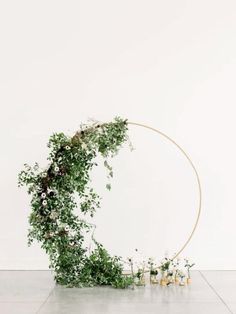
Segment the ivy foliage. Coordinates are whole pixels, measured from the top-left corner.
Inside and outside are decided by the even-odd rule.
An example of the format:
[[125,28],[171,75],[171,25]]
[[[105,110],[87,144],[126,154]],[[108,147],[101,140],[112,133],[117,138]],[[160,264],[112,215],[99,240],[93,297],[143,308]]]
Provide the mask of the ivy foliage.
[[[81,287],[99,285],[110,285],[123,289],[132,283],[132,278],[123,276],[122,258],[110,256],[103,246],[93,239],[96,248],[91,252],[85,245],[85,234],[90,231],[92,227],[85,219],[86,214],[93,217],[95,212],[100,206],[100,197],[90,185],[90,173],[93,167],[96,166],[95,157],[100,154],[104,159],[104,165],[108,173],[109,178],[113,178],[113,171],[107,160],[117,154],[123,143],[127,141],[127,121],[117,117],[113,122],[101,124],[96,122],[91,125],[81,125],[80,129],[73,137],[69,137],[62,133],[53,134],[50,138],[48,145],[50,152],[48,159],[49,163],[47,169],[42,171],[37,163],[32,167],[26,164],[24,170],[19,173],[19,186],[27,186],[28,192],[31,196],[31,213],[29,217],[30,227],[27,240],[29,245],[35,240],[41,243],[41,247],[48,253],[50,261],[50,267],[54,270],[56,282],[62,285]],[[79,196],[80,213],[77,217],[74,212],[78,206],[75,198]],[[111,187],[107,182],[106,186],[109,191]]]

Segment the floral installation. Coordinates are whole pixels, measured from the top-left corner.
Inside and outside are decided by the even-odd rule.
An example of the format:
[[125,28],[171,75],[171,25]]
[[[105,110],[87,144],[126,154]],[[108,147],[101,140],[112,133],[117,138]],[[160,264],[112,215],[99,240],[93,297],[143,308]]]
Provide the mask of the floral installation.
[[[111,256],[104,247],[93,238],[95,249],[90,253],[84,242],[85,234],[91,230],[92,225],[85,220],[86,215],[93,217],[96,211],[100,206],[101,198],[90,185],[90,173],[92,168],[98,166],[94,160],[98,154],[104,158],[104,166],[108,173],[108,178],[113,178],[113,170],[107,159],[115,156],[124,143],[128,141],[127,130],[127,121],[118,117],[111,123],[101,123],[93,121],[88,125],[83,124],[72,138],[62,133],[53,134],[49,140],[48,147],[50,151],[48,159],[50,165],[42,171],[37,163],[32,167],[26,164],[24,170],[19,173],[19,186],[27,186],[31,199],[31,212],[29,218],[30,229],[28,235],[29,246],[34,240],[38,241],[49,256],[50,266],[54,271],[56,283],[63,285],[78,287],[100,285],[110,285],[121,288],[129,286],[134,279],[130,276],[124,276],[121,257]],[[80,212],[78,216],[73,211],[78,207],[75,198],[78,194],[80,201]],[[111,187],[110,182],[106,186],[109,191]]]
[[[70,287],[80,287],[102,285],[110,285],[117,288],[123,288],[139,286],[145,286],[147,272],[149,275],[151,284],[169,285],[174,283],[183,282],[185,276],[183,271],[179,269],[179,260],[166,258],[159,264],[152,258],[137,263],[132,256],[126,262],[119,256],[111,256],[102,244],[98,243],[94,237],[95,226],[85,220],[87,214],[92,218],[101,204],[101,198],[91,186],[90,173],[93,167],[99,166],[94,160],[99,154],[104,160],[104,165],[109,181],[106,185],[107,190],[111,189],[110,180],[113,176],[113,167],[109,164],[108,159],[115,156],[124,143],[128,143],[129,147],[133,149],[127,134],[128,128],[128,121],[117,117],[112,122],[104,123],[93,121],[89,125],[82,124],[74,136],[67,136],[63,133],[57,133],[52,135],[49,140],[48,147],[50,151],[48,159],[49,164],[45,169],[41,169],[37,163],[32,167],[26,164],[24,169],[19,174],[19,186],[27,186],[28,193],[31,197],[31,211],[29,218],[28,244],[31,245],[34,240],[38,241],[49,256],[50,266],[53,270],[56,283]],[[91,230],[94,249],[86,246],[85,237]],[[190,282],[190,269],[194,265],[186,258],[185,265],[187,276]],[[79,207],[80,211],[77,216],[74,212],[78,206],[76,199],[79,195]],[[130,273],[125,273],[125,266],[130,269]]]

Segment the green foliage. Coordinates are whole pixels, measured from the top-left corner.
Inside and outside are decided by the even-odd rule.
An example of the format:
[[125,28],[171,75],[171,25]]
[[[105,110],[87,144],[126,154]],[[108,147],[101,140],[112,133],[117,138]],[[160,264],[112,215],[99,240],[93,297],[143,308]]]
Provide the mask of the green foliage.
[[129,275],[130,276],[119,276],[112,282],[112,286],[115,288],[117,288],[124,289],[132,285],[133,285],[134,281],[133,277]]
[[171,264],[171,260],[167,258],[165,258],[163,263],[161,264],[160,269],[162,272],[170,270],[169,269]]
[[[108,178],[113,177],[112,167],[108,163],[107,158],[112,157],[117,154],[120,147],[127,139],[127,121],[120,118],[115,118],[114,122],[101,124],[95,123],[89,126],[82,125],[80,129],[73,137],[69,137],[62,133],[53,134],[49,140],[48,146],[50,150],[48,159],[50,163],[46,170],[41,171],[37,163],[32,168],[25,163],[25,168],[19,175],[19,186],[26,185],[31,196],[31,206],[32,210],[29,219],[30,228],[28,236],[29,245],[35,240],[39,241],[42,247],[48,254],[50,258],[50,266],[55,272],[55,279],[59,284],[71,286],[111,285],[122,288],[128,286],[132,279],[122,276],[122,265],[119,257],[111,257],[105,249],[95,241],[96,249],[89,255],[84,243],[84,236],[92,227],[83,217],[87,214],[93,217],[95,212],[100,206],[100,197],[90,186],[90,173],[93,167],[97,165],[94,160],[99,153],[104,159],[104,165],[108,172]],[[77,194],[80,199],[80,216],[75,215],[74,210],[78,207],[75,198]],[[112,186],[108,182],[106,186],[109,191]]]
[[85,269],[89,269],[91,278],[92,278],[94,284],[103,285],[111,285],[115,287],[125,288],[132,283],[129,279],[122,275],[123,267],[121,262],[121,258],[117,256],[111,257],[108,253],[106,249],[100,244],[96,242],[97,247],[92,253],[87,260],[85,265]]
[[143,270],[142,269],[138,269],[137,274],[136,272],[136,277],[140,280],[142,276],[143,272]]
[[158,273],[157,266],[155,264],[153,259],[151,258],[149,258],[148,261],[150,275],[154,275],[154,276],[158,275]]

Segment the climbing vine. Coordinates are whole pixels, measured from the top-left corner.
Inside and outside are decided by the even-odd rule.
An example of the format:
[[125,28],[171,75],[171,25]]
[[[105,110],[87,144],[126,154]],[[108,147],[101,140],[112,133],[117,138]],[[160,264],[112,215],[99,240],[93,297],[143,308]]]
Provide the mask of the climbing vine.
[[[43,171],[37,163],[32,167],[26,164],[24,169],[19,173],[19,186],[27,186],[28,192],[31,196],[31,212],[29,218],[28,244],[30,245],[34,240],[38,241],[49,256],[50,262],[50,267],[54,270],[56,282],[63,285],[76,286],[112,285],[123,289],[133,282],[132,276],[122,276],[123,269],[121,258],[117,256],[111,256],[102,245],[93,239],[95,248],[91,253],[85,244],[85,234],[91,230],[92,225],[85,220],[87,214],[93,217],[96,211],[100,206],[100,197],[91,186],[90,174],[93,167],[97,166],[95,159],[99,154],[104,160],[104,165],[108,173],[109,178],[113,177],[112,168],[107,159],[117,154],[122,144],[128,140],[127,131],[127,121],[117,117],[113,122],[101,124],[97,122],[87,125],[82,125],[73,137],[69,137],[62,133],[53,134],[49,140],[48,146],[50,150],[48,160],[50,165]],[[75,215],[75,210],[79,205],[80,211],[79,215]],[[110,190],[110,182],[105,186]],[[79,195],[79,204],[75,201]]]

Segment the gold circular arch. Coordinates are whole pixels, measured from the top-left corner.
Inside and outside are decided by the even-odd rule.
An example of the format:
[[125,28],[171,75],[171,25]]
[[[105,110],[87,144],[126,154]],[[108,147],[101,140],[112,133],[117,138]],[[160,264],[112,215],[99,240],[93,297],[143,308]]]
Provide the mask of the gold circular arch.
[[127,121],[128,124],[145,128],[155,132],[162,136],[176,146],[182,153],[186,158],[191,166],[193,170],[197,180],[198,188],[199,199],[197,207],[197,216],[192,231],[183,245],[177,252],[172,259],[174,259],[180,255],[180,254],[186,247],[189,243],[193,236],[198,225],[201,212],[202,202],[202,192],[200,178],[196,168],[188,154],[184,151],[184,149],[171,138],[162,132],[154,128],[144,124],[133,122]]

